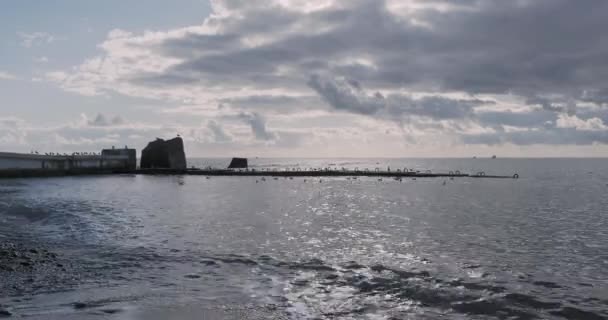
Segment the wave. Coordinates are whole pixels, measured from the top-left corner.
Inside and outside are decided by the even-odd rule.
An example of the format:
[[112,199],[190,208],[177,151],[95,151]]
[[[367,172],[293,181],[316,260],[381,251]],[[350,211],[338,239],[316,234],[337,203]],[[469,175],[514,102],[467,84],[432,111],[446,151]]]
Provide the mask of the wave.
[[[540,319],[557,316],[569,319],[606,319],[607,315],[602,309],[608,302],[594,298],[587,298],[585,305],[577,305],[571,300],[567,304],[564,299],[548,299],[529,292],[518,292],[500,284],[472,279],[444,279],[439,275],[426,270],[403,270],[380,264],[372,265],[364,265],[354,261],[350,261],[339,264],[329,264],[319,259],[313,259],[298,261],[285,261],[264,255],[256,257],[244,255],[226,254],[228,255],[204,255],[199,257],[199,263],[209,267],[236,266],[257,270],[260,277],[271,275],[280,277],[279,288],[268,288],[274,297],[273,303],[286,310],[295,318],[336,318],[391,317],[396,318],[407,317],[413,314],[429,314],[462,317],[457,315],[523,319]],[[560,289],[559,284],[537,281],[529,283],[541,289]]]
[[[606,309],[607,301],[591,297],[583,298],[579,301],[567,300],[560,284],[540,281],[528,281],[537,289],[524,292],[512,289],[506,284],[484,279],[447,279],[433,271],[416,268],[406,270],[382,264],[366,265],[353,260],[333,265],[320,259],[309,259],[294,261],[285,260],[266,255],[255,256],[234,254],[221,254],[184,249],[152,248],[119,248],[105,247],[95,249],[91,247],[81,251],[72,258],[68,268],[54,268],[53,273],[66,273],[66,277],[54,275],[57,279],[63,279],[70,275],[79,274],[81,281],[91,284],[115,283],[123,281],[127,284],[137,280],[154,282],[159,273],[175,275],[175,267],[188,265],[195,267],[182,275],[182,281],[199,282],[213,274],[224,280],[231,277],[245,288],[254,288],[251,295],[260,297],[260,304],[273,305],[279,310],[284,310],[291,318],[300,319],[404,318],[415,316],[457,318],[478,316],[501,319],[539,319],[559,317],[569,319],[607,319]],[[77,301],[74,305],[75,310],[98,306],[85,301]],[[544,290],[553,290],[551,295],[539,295]],[[179,276],[171,281],[179,288]],[[246,286],[246,281],[254,281],[256,285]],[[53,261],[63,261],[65,257],[59,257]]]

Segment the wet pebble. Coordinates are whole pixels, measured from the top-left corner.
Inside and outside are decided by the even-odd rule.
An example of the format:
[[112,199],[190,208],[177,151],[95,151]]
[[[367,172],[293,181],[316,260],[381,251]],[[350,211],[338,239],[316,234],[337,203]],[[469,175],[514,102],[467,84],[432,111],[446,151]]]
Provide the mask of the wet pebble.
[[87,308],[91,307],[86,303],[82,302],[76,302],[72,304],[73,308],[78,310]]
[[1,308],[0,309],[0,317],[11,317],[12,315],[12,313],[5,309]]
[[114,314],[119,313],[123,310],[119,309],[105,309],[101,310],[103,313],[108,314]]
[[210,266],[211,265],[217,265],[217,263],[213,261],[209,260],[201,260],[200,263],[206,265]]

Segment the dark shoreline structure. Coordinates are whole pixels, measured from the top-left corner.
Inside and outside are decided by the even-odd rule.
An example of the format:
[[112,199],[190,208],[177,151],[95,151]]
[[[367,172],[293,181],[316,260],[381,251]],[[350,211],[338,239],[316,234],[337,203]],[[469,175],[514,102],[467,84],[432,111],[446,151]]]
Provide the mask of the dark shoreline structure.
[[149,142],[147,146],[142,150],[142,154],[140,167],[143,169],[150,168],[161,168],[182,170],[187,168],[186,158],[185,154],[183,141],[181,137],[177,137],[166,141],[162,139],[158,138],[155,141]]
[[238,177],[242,176],[279,177],[381,177],[404,178],[454,178],[458,177],[481,178],[514,179],[519,179],[519,174],[509,175],[487,175],[483,172],[472,174],[462,173],[457,171],[445,173],[420,172],[410,171],[405,172],[401,171],[342,170],[330,169],[302,170],[269,171],[263,170],[243,170],[221,169],[188,169],[184,170],[164,169],[141,169],[133,171],[118,171],[115,173],[121,173],[151,175],[194,175],[217,176],[233,176]]
[[232,158],[232,159],[228,167],[228,169],[243,169],[248,168],[248,162],[247,158]]
[[63,176],[87,174],[109,174],[117,171],[125,171],[136,170],[137,163],[136,150],[125,147],[124,149],[117,149],[113,147],[112,149],[105,149],[100,153],[74,153],[70,155],[52,154],[36,154],[32,153],[28,154],[0,152],[0,177],[42,177]]
[[47,155],[8,153],[0,153],[0,177],[33,177],[64,176],[88,174],[131,174],[154,175],[194,175],[217,176],[232,176],[239,177],[246,176],[297,177],[391,177],[397,180],[404,178],[451,178],[460,177],[483,178],[519,178],[518,173],[511,176],[501,175],[486,175],[484,171],[473,174],[462,173],[458,171],[451,171],[447,173],[434,173],[428,170],[423,172],[405,169],[400,169],[383,171],[378,168],[371,170],[324,168],[288,168],[282,171],[266,169],[249,169],[247,158],[233,158],[227,169],[199,169],[195,168],[187,169],[186,157],[182,138],[178,137],[166,141],[159,138],[151,142],[143,149],[140,168],[136,167],[137,162],[135,149],[105,149],[99,154]]
[[115,175],[119,174],[142,175],[171,175],[216,176],[248,177],[378,177],[401,178],[484,178],[507,179],[519,179],[519,174],[509,175],[494,175],[458,173],[433,173],[417,172],[357,171],[353,170],[341,171],[332,170],[328,171],[323,170],[285,171],[239,171],[224,169],[171,169],[155,168],[153,169],[137,169],[133,170],[115,169],[100,170],[96,169],[86,169],[67,171],[25,170],[0,170],[0,178],[54,177],[61,176],[90,175]]

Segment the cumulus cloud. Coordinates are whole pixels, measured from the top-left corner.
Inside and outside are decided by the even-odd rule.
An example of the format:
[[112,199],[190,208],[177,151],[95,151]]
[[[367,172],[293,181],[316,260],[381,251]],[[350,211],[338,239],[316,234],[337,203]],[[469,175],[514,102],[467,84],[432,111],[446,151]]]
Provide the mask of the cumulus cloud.
[[[303,117],[306,112],[328,112],[326,117],[349,114],[381,121],[401,122],[403,135],[423,138],[429,133],[442,138],[457,136],[465,144],[578,144],[605,143],[608,91],[608,66],[605,62],[608,47],[603,30],[608,28],[604,13],[608,11],[608,2],[601,0],[578,2],[566,0],[509,1],[335,0],[312,1],[294,0],[212,0],[213,13],[200,25],[177,29],[136,34],[122,30],[113,30],[99,47],[104,52],[69,70],[60,70],[46,74],[46,79],[69,91],[85,95],[120,94],[198,106],[219,105],[225,107],[215,110],[217,118],[231,116],[248,125],[257,141],[270,141],[281,136],[266,129],[266,118],[280,126],[280,115]],[[206,127],[220,140],[226,138],[217,122],[209,122]],[[595,116],[582,116],[589,105],[594,108]],[[512,101],[528,108],[524,112],[514,110]],[[352,123],[352,130],[363,130],[361,123]],[[327,120],[324,128],[332,128]]]
[[564,114],[560,114],[556,122],[556,128],[573,128],[578,130],[587,131],[603,131],[608,129],[602,120],[598,118],[590,118],[585,120],[581,119],[576,116],[572,116]]

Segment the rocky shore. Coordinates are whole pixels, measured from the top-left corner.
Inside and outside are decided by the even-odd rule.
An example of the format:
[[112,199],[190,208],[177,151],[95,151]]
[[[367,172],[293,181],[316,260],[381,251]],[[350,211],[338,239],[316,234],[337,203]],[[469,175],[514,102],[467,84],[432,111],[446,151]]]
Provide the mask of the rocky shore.
[[56,260],[57,255],[42,248],[27,248],[8,242],[0,242],[0,272],[30,272],[39,267],[50,263]]
[[[42,247],[26,246],[2,240],[0,242],[0,298],[5,299],[50,290],[56,282],[63,282],[69,277],[68,266],[59,258],[57,254]],[[7,306],[0,304],[0,318],[12,316],[12,312]]]

